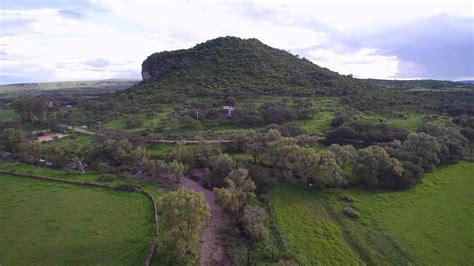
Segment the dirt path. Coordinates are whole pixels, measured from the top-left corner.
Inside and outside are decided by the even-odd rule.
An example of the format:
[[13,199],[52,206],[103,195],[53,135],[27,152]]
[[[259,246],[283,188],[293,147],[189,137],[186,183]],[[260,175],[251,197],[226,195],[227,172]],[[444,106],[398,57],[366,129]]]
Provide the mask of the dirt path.
[[[231,143],[231,140],[225,139],[221,140],[206,140],[203,142],[210,144]],[[181,141],[181,140],[157,140],[153,141],[150,142],[154,143],[160,143],[171,144],[175,144]],[[195,140],[182,140],[186,144],[197,144],[201,141]]]
[[200,238],[201,252],[201,256],[200,265],[228,265],[223,248],[219,241],[218,232],[219,227],[226,222],[229,218],[228,216],[215,202],[214,194],[210,191],[204,188],[198,183],[188,178],[182,177],[181,180],[180,186],[193,191],[203,193],[210,208],[211,212],[211,217]]
[[60,126],[76,132],[85,134],[90,135],[97,135],[97,133],[86,129],[84,129],[80,127],[74,127],[67,125],[63,125],[61,124]]

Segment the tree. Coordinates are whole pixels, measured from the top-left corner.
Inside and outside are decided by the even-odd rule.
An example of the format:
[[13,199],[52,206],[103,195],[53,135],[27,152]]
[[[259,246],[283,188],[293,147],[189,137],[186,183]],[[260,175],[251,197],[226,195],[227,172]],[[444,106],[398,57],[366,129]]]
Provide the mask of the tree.
[[467,138],[462,135],[458,129],[454,127],[444,126],[440,126],[430,123],[423,124],[420,131],[428,134],[436,138],[437,141],[440,145],[438,156],[441,162],[448,161],[459,160],[463,158],[468,146],[469,142]]
[[128,129],[129,128],[136,128],[140,127],[144,123],[143,119],[140,118],[134,115],[129,114],[124,116],[124,121]]
[[185,141],[179,141],[170,153],[169,156],[170,159],[179,161],[188,166],[191,167],[194,165],[194,155],[192,150],[187,146],[186,145]]
[[365,186],[370,187],[381,186],[383,187],[391,183],[393,178],[399,178],[403,173],[402,165],[399,160],[390,157],[390,156],[382,147],[373,145],[367,148],[359,150],[353,165],[352,174],[362,179],[359,181]]
[[224,208],[226,210],[230,212],[235,213],[242,209],[245,203],[255,197],[255,192],[256,187],[253,181],[248,175],[248,170],[241,168],[239,168],[229,173],[229,174],[225,180],[227,187],[223,188],[214,188],[213,192],[214,192],[216,199],[217,204]]
[[254,240],[258,240],[262,238],[268,234],[268,230],[265,225],[266,219],[267,221],[268,216],[264,208],[257,206],[246,206],[243,210],[243,214],[241,218],[241,222],[245,233],[250,239]]
[[285,106],[278,104],[272,104],[264,106],[264,110],[263,115],[266,122],[270,124],[274,123],[276,124],[280,124],[287,121],[292,120],[296,118],[295,116],[290,109]]
[[296,145],[293,145],[292,152],[287,152],[286,154],[290,156],[286,160],[286,162],[290,163],[288,166],[293,172],[295,176],[301,179],[304,184],[311,184],[316,181],[318,169],[318,164],[320,159],[320,155],[313,149],[300,147]]
[[245,146],[245,150],[252,155],[255,164],[256,163],[260,160],[259,159],[260,155],[263,154],[266,148],[266,145],[264,137],[262,134],[253,130],[251,130],[245,133],[245,134],[248,141],[246,145]]
[[301,146],[309,148],[315,146],[318,140],[318,137],[314,136],[311,136],[304,134],[294,137],[297,139],[297,144]]
[[269,141],[267,145],[265,145],[269,147],[265,151],[265,159],[273,168],[277,168],[282,170],[287,169],[292,169],[292,164],[302,158],[296,156],[301,147],[296,144],[297,140],[294,138],[281,137],[281,135],[277,137],[275,136],[271,137],[265,136]]
[[173,178],[176,183],[180,182],[180,177],[183,176],[183,175],[185,168],[183,164],[182,163],[175,160],[172,161],[172,162],[165,164],[163,164],[164,168],[163,170],[172,178]]
[[402,145],[401,149],[402,155],[401,153],[402,158],[415,164],[426,169],[433,169],[436,165],[440,163],[438,156],[440,150],[440,146],[435,138],[425,133],[410,133],[407,139]]
[[360,139],[360,134],[351,127],[347,126],[342,125],[344,126],[340,126],[333,130],[328,132],[326,137],[328,142],[333,143],[350,143]]
[[247,142],[248,144],[250,140],[248,134],[242,133],[240,134],[233,134],[230,138],[230,142],[227,147],[227,151],[230,152],[244,152],[246,149]]
[[331,124],[329,124],[333,127],[337,127],[341,126],[344,122],[348,121],[350,119],[345,115],[338,115],[331,120]]
[[16,153],[20,152],[21,148],[21,144],[25,143],[25,140],[24,135],[21,129],[15,128],[5,128],[0,135],[0,145],[4,150],[9,152]]
[[14,100],[11,105],[20,115],[23,121],[29,122],[38,121],[43,122],[41,121],[46,121],[47,117],[46,115],[49,107],[49,103],[46,99],[38,97],[27,96],[23,96]]
[[105,141],[105,143],[96,146],[90,156],[90,161],[106,161],[117,166],[125,166],[129,167],[134,165],[142,161],[142,159],[147,157],[146,151],[142,146],[137,146],[130,142],[127,138],[124,138],[119,140],[109,139]]
[[210,173],[207,178],[208,180],[209,186],[214,187],[216,186],[221,187],[225,185],[225,181],[224,180],[227,176],[233,169],[235,167],[235,163],[233,159],[227,154],[219,154],[211,163]]
[[341,168],[348,164],[352,163],[357,151],[356,150],[352,145],[346,145],[332,144],[327,150],[333,154],[335,158],[337,163]]
[[210,166],[211,158],[212,158],[222,153],[218,145],[205,141],[203,138],[199,138],[197,145],[194,148],[194,156],[195,162],[199,168],[200,167],[206,168]]
[[199,237],[206,223],[210,216],[209,206],[206,202],[203,194],[193,192],[183,189],[178,189],[177,191],[168,193],[160,199],[157,205],[160,217],[159,222],[160,231],[158,245],[158,249],[166,263],[170,265],[194,265],[199,263],[200,252],[199,251]]
[[335,158],[333,154],[329,152],[320,152],[320,158],[318,163],[317,180],[320,185],[333,187],[336,186],[340,186],[346,183],[346,181],[342,175],[342,171],[337,163]]

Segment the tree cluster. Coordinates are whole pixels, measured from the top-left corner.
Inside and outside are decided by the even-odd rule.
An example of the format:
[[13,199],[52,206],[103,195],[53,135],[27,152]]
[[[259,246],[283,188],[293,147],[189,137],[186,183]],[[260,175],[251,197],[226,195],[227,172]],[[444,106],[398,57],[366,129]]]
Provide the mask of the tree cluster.
[[326,139],[328,143],[369,145],[396,140],[404,141],[409,133],[405,130],[393,127],[382,123],[378,124],[374,124],[367,122],[360,121],[344,122],[341,125],[342,118],[337,117],[331,123],[338,126],[326,134]]
[[210,216],[210,211],[208,206],[202,193],[197,193],[184,189],[178,189],[177,191],[171,192],[162,197],[157,203],[157,210],[160,216],[159,223],[159,232],[158,251],[161,263],[167,265],[195,265],[199,264],[200,253],[199,244],[199,237],[206,224]]

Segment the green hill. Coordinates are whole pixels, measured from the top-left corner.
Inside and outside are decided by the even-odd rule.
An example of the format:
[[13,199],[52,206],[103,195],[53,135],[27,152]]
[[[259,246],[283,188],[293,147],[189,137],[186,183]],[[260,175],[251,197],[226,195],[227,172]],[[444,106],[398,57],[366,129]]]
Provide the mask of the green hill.
[[386,106],[396,106],[410,103],[411,99],[402,93],[364,83],[349,76],[345,76],[314,64],[305,58],[301,58],[283,50],[273,48],[268,46],[256,39],[242,39],[235,37],[221,37],[197,45],[191,49],[161,52],[150,55],[142,64],[142,70],[143,82],[118,94],[125,99],[139,98],[143,100],[152,99],[164,94],[179,94],[189,96],[236,96],[259,95],[284,96],[337,96],[345,102],[361,108],[370,108],[374,102],[381,103]]

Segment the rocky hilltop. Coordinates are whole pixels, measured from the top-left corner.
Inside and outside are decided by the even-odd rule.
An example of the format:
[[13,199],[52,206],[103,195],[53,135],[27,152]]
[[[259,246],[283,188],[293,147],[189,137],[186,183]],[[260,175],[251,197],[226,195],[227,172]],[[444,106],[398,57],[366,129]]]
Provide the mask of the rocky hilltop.
[[367,106],[375,101],[389,102],[394,105],[407,100],[402,94],[363,82],[319,66],[306,59],[280,49],[275,49],[255,39],[243,39],[235,37],[220,37],[197,45],[189,49],[161,52],[150,55],[142,64],[142,73],[143,81],[135,86],[118,94],[122,99],[137,99],[148,100],[165,95],[206,96],[234,96],[257,95],[314,97],[315,96],[332,96],[341,97],[344,102],[362,107]]

